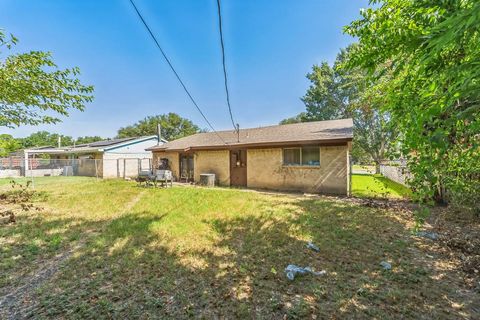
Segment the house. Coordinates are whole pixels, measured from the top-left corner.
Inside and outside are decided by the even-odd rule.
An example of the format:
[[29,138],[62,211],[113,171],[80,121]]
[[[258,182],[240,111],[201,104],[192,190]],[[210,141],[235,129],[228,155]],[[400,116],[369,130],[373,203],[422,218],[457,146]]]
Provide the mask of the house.
[[153,152],[153,165],[158,166],[163,159],[167,159],[174,176],[177,180],[198,182],[201,173],[214,173],[218,185],[278,190],[285,190],[332,194],[348,194],[350,189],[350,175],[349,156],[353,135],[353,119],[343,119],[341,120],[321,121],[271,126],[239,130],[199,133],[146,149]]
[[105,178],[130,177],[137,176],[140,170],[148,170],[151,166],[152,152],[144,149],[163,144],[167,140],[158,140],[157,134],[149,136],[104,140],[91,143],[77,145],[64,147],[36,148],[23,150],[24,167],[27,176],[32,175],[40,176],[49,175],[66,175],[95,176]]

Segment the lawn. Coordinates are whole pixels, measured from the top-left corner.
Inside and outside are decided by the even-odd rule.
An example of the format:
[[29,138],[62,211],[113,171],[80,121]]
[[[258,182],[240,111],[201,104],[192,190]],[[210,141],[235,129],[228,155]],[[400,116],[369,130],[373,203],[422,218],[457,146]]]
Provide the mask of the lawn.
[[410,198],[411,194],[410,189],[385,177],[381,175],[353,174],[352,177],[352,195],[358,197],[383,198]]
[[[0,226],[0,317],[13,313],[20,318],[31,316],[38,318],[266,318],[460,318],[472,315],[472,303],[461,292],[462,281],[454,267],[448,260],[427,261],[426,254],[433,254],[429,240],[411,237],[411,218],[396,212],[366,207],[341,199],[274,194],[215,188],[177,187],[165,189],[140,189],[134,182],[80,178],[37,178],[36,188],[41,194],[35,202],[44,210],[20,214],[16,223]],[[283,271],[289,263],[327,271],[325,276],[305,275],[292,281],[287,280]],[[306,248],[307,241],[312,241],[321,248],[318,253]],[[384,271],[379,263],[385,260],[393,265],[392,271]],[[16,292],[22,293],[2,301],[1,297]]]
[[371,174],[375,173],[375,166],[373,165],[362,165],[354,164],[352,167],[353,172],[362,172],[366,174],[371,173]]

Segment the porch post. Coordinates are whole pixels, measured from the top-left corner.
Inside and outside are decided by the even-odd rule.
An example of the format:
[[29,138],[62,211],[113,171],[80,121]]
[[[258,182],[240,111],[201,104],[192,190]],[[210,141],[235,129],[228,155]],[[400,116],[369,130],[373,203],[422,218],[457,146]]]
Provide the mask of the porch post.
[[25,149],[24,152],[24,176],[27,177],[27,172],[29,169],[28,157],[29,155],[27,151]]

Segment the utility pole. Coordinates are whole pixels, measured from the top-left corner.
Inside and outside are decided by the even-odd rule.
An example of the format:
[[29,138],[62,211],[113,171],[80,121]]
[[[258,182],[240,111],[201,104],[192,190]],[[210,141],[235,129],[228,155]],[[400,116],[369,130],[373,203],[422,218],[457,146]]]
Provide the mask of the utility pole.
[[236,126],[237,136],[237,141],[239,144],[240,140],[240,136],[239,132],[240,128],[239,130],[239,125],[237,122]]
[[159,123],[157,123],[157,141],[158,139],[157,145],[160,145],[161,143],[161,124]]

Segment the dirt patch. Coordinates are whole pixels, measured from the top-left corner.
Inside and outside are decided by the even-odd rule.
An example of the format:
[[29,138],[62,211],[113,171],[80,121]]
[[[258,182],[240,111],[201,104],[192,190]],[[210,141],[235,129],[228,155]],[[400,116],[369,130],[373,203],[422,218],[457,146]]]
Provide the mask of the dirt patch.
[[[465,297],[466,304],[470,304],[475,313],[480,315],[480,280],[480,218],[469,213],[461,212],[445,207],[436,207],[431,209],[431,213],[422,229],[430,234],[434,234],[437,238],[433,240],[412,235],[419,243],[421,250],[416,251],[420,261],[433,269],[444,269],[438,272],[439,278],[446,276],[443,271],[447,269],[451,270],[451,277],[444,277],[444,281],[452,281],[452,285],[463,287],[457,291]],[[420,206],[407,200],[378,199],[358,198],[353,197],[347,198],[340,198],[332,197],[338,201],[345,201],[368,207],[383,209],[392,211],[406,219],[413,226],[412,215]]]
[[431,217],[431,221],[432,229],[439,233],[439,241],[446,255],[458,262],[459,268],[465,272],[465,281],[469,288],[474,289],[480,294],[480,218],[473,215],[460,212],[453,212],[444,210],[438,210],[436,214]]

